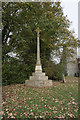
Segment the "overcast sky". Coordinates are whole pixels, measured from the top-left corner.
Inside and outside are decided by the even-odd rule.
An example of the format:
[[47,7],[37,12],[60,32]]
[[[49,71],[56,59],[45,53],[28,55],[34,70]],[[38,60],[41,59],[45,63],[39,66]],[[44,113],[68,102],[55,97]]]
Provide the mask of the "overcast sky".
[[78,3],[80,0],[59,0],[63,3],[60,5],[62,5],[64,13],[64,15],[67,15],[69,20],[72,21],[71,27],[70,28],[75,31],[76,35],[77,38],[78,36]]
[[[68,18],[71,22],[72,20],[72,23],[70,29],[75,31],[75,36],[78,37],[78,3],[80,0],[59,0],[63,3],[60,5],[62,5],[64,13],[65,16],[66,14]],[[77,57],[80,57],[80,48],[77,48]]]

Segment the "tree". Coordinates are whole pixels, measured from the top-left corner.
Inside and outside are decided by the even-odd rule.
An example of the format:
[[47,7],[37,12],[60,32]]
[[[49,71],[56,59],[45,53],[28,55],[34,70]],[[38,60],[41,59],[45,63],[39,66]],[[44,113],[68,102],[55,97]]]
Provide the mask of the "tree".
[[[40,36],[41,46],[41,60],[43,67],[45,67],[47,62],[47,61],[51,61],[51,52],[53,55],[56,54],[62,56],[62,52],[59,50],[65,46],[66,48],[66,53],[70,54],[65,56],[69,57],[70,55],[73,51],[73,48],[69,49],[70,45],[71,47],[75,47],[76,43],[77,43],[75,38],[74,37],[72,32],[68,29],[70,25],[70,21],[63,15],[63,11],[60,2],[53,2],[49,3],[43,2],[33,3],[29,2],[22,3],[10,2],[8,3],[3,3],[2,7],[3,11],[2,17],[3,27],[2,41],[3,53],[3,64],[4,68],[6,67],[5,64],[9,61],[11,61],[9,56],[8,53],[10,52],[14,52],[16,53],[20,63],[23,66],[27,66],[26,70],[24,71],[29,71],[26,76],[29,76],[34,70],[35,65],[36,61],[36,29],[38,26],[41,30]],[[3,71],[3,78],[5,73]],[[56,50],[56,53],[53,51]],[[7,80],[9,79],[11,78],[7,78]],[[15,72],[18,73],[18,72],[19,71]]]

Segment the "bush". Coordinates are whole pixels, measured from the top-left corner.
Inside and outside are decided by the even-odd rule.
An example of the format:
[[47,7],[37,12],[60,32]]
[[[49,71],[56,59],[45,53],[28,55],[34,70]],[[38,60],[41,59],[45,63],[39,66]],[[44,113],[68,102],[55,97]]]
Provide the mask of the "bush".
[[56,66],[54,79],[57,80],[62,80],[62,76],[64,73],[64,68],[63,64],[59,63],[61,64],[57,64]]
[[5,85],[16,84],[20,84],[24,83],[26,79],[28,79],[31,72],[31,67],[30,69],[29,65],[25,64],[24,63],[19,61],[20,60],[15,60],[14,58],[10,58],[8,62],[6,62],[3,64],[2,75],[2,84]]
[[[33,74],[32,73],[34,70],[35,65],[30,63],[30,64],[25,63],[20,61],[13,58],[9,58],[9,60],[6,60],[8,61],[4,63],[2,67],[3,67],[2,72],[2,84],[4,85],[17,84],[21,84],[25,82],[25,80],[29,79],[29,76]],[[62,80],[62,74],[63,74],[65,70],[64,71],[64,67],[61,63],[57,64],[57,65],[50,61],[45,60],[45,61],[42,67],[43,67],[43,72],[45,72],[49,79],[56,80]]]
[[48,76],[49,79],[56,80],[62,80],[62,74],[64,74],[64,65],[60,63],[58,64],[54,64],[54,63],[49,61],[46,66],[44,70],[45,71],[47,76]]

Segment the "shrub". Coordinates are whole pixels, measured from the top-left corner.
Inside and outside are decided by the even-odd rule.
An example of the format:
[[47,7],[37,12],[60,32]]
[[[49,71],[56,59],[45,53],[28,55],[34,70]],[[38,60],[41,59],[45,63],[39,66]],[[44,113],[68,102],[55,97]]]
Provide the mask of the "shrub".
[[2,74],[2,84],[4,85],[15,84],[19,84],[17,83],[21,84],[24,83],[27,78],[28,80],[28,76],[29,76],[31,72],[31,68],[26,64],[23,64],[25,63],[18,61],[20,60],[15,60],[14,58],[10,58],[10,60],[9,61],[4,63],[3,65]]
[[46,73],[47,76],[48,74],[48,78],[54,80],[62,80],[62,74],[64,74],[64,65],[60,63],[58,64],[54,64],[54,63],[49,61],[46,66],[44,70]]

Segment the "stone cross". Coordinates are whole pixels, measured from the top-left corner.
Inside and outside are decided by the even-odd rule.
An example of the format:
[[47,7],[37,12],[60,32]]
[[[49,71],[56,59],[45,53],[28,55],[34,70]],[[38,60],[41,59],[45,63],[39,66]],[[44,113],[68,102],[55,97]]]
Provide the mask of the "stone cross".
[[52,81],[53,80],[48,80],[48,76],[44,75],[46,74],[42,72],[42,67],[40,59],[40,48],[39,37],[40,29],[38,28],[36,29],[37,35],[37,62],[35,68],[35,72],[32,73],[32,76],[29,77],[29,80],[26,80],[25,83],[26,86],[39,87],[53,86]]
[[40,48],[39,37],[40,29],[38,28],[36,29],[37,35],[37,65],[41,64],[40,59]]

